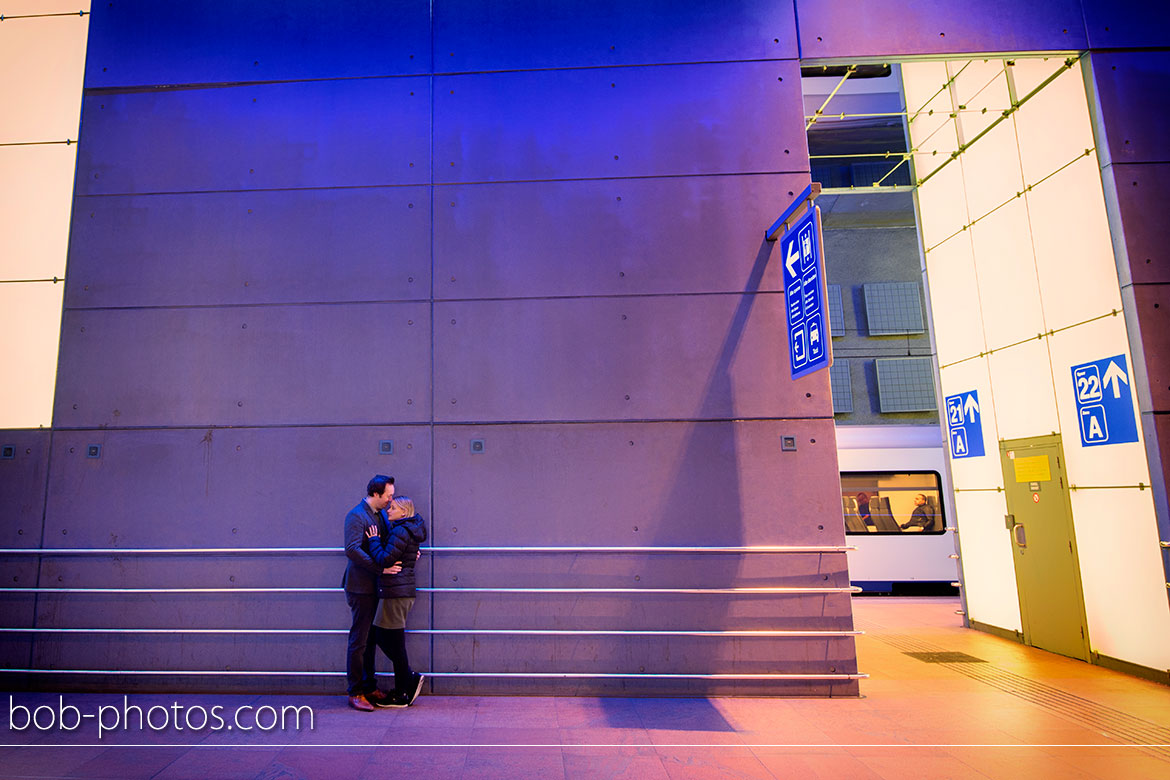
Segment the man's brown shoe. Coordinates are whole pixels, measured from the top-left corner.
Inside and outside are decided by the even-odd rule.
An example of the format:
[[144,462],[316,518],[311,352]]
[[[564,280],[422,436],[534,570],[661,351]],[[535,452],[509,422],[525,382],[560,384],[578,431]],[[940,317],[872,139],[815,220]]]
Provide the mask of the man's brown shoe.
[[390,694],[379,689],[375,689],[365,693],[365,698],[372,704],[377,707],[382,706],[386,706],[386,704],[390,698]]
[[373,712],[376,708],[367,699],[364,695],[359,694],[354,696],[349,696],[348,699],[349,706],[357,710],[365,712]]

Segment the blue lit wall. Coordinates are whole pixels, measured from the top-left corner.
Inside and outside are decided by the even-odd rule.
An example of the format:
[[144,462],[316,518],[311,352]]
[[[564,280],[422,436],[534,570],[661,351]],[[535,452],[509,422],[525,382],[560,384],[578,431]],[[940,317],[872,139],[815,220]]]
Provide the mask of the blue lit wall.
[[[752,1],[736,3],[474,3],[381,2],[181,5],[123,1],[96,8],[92,21],[44,536],[46,547],[127,548],[338,547],[343,516],[374,472],[392,473],[430,521],[434,546],[718,546],[843,544],[827,375],[788,380],[780,273],[762,232],[809,181],[792,4]],[[856,681],[749,682],[640,678],[644,674],[854,673],[853,638],[412,636],[410,646],[415,666],[440,672],[633,673],[626,680],[437,678],[436,690],[856,693]],[[411,616],[414,629],[700,630],[851,629],[848,595],[462,593],[423,595]],[[847,587],[844,555],[463,553],[423,559],[424,582],[435,587],[722,589],[759,586]],[[254,676],[183,677],[190,670],[340,671],[343,635],[44,635],[26,650],[38,669],[175,670],[166,685],[257,688]],[[340,591],[283,593],[40,594],[34,625],[344,629],[349,618]],[[344,562],[338,553],[45,556],[38,571],[41,586],[85,588],[335,588]],[[340,689],[338,677],[268,678],[282,689]],[[781,435],[796,437],[797,452],[781,452]]]
[[[25,453],[0,480],[0,496],[19,513],[4,525],[6,547],[131,548],[338,547],[343,516],[373,472],[393,473],[432,524],[434,545],[723,546],[843,542],[827,375],[788,381],[778,263],[762,231],[809,180],[797,58],[1119,48],[1092,58],[1115,174],[1141,182],[1118,196],[1130,266],[1147,272],[1132,287],[1149,377],[1147,423],[1162,432],[1165,307],[1141,308],[1164,288],[1167,183],[1164,92],[1166,19],[1096,0],[937,2],[502,2],[164,3],[121,0],[96,5],[92,19],[53,432],[16,432]],[[10,557],[17,584],[80,588],[323,588],[321,592],[7,594],[1,603],[9,626],[344,629],[350,616],[336,587],[343,564],[337,553],[207,554]],[[472,637],[416,634],[409,641],[416,667],[443,672],[722,673],[856,671],[852,639]],[[410,626],[417,629],[850,629],[848,596],[436,594],[419,598]],[[29,685],[258,689],[249,671],[340,672],[344,636],[51,634],[7,635],[0,646],[8,668],[226,671],[217,677],[29,675]],[[523,556],[479,553],[423,559],[423,579],[433,587],[828,587],[848,585],[843,556],[632,554]],[[655,680],[544,682],[443,677],[436,691],[851,693],[856,684]],[[265,677],[273,690],[340,690],[340,677]],[[797,452],[781,452],[780,436],[795,436]]]

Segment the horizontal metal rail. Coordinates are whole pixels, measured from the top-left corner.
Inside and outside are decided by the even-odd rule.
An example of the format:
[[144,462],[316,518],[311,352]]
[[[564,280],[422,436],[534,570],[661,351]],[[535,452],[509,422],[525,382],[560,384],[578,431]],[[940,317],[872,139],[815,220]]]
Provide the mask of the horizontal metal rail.
[[[855,546],[838,545],[824,546],[766,546],[650,546],[632,547],[622,546],[600,547],[566,546],[495,546],[473,547],[420,547],[421,553],[612,553],[772,553],[840,553],[856,550]],[[0,555],[139,555],[162,554],[317,554],[344,553],[343,547],[242,547],[234,548],[0,548]]]
[[[692,679],[717,680],[856,680],[869,678],[869,674],[857,673],[828,673],[692,674],[615,673],[563,672],[438,672],[426,671],[426,676],[434,678],[481,678],[560,679],[569,678],[592,679]],[[341,671],[280,671],[258,670],[124,670],[0,668],[0,673],[23,674],[129,675],[206,676],[317,676],[341,677],[346,673]]]
[[[568,636],[585,636],[718,637],[722,636],[783,638],[790,637],[834,637],[863,635],[865,631],[855,630],[683,630],[677,631],[655,630],[584,630],[544,629],[407,629],[406,634],[433,635]],[[168,634],[285,635],[348,635],[348,629],[298,629],[162,628],[64,628],[42,627],[18,628],[0,627],[0,634],[147,634],[164,635]]]
[[875,187],[871,185],[823,188],[822,195],[826,196],[833,195],[850,195],[863,194],[867,195],[878,194],[897,194],[910,192],[916,189],[914,185],[905,185],[892,184],[879,187]]
[[185,593],[334,593],[341,591],[341,587],[317,588],[296,587],[284,588],[176,588],[42,588],[38,587],[20,588],[0,587],[0,592],[13,593],[37,593],[42,594],[63,593],[79,594],[92,593],[96,594],[101,593],[110,594],[123,593],[146,594]]
[[285,548],[99,548],[14,548],[0,549],[0,555],[19,555],[23,554],[44,555],[115,555],[184,554],[200,555],[207,554],[277,554],[300,553],[344,553],[344,547],[304,547],[294,548]]
[[768,587],[746,588],[517,588],[474,587],[470,588],[418,588],[419,591],[440,593],[447,592],[518,593],[553,593],[557,594],[580,593],[622,594],[635,593],[690,594],[799,594],[826,593],[844,593],[863,592],[860,587]]
[[623,546],[602,547],[546,546],[519,547],[513,546],[457,547],[444,547],[422,548],[424,552],[428,550],[445,553],[482,552],[553,553],[609,553],[613,554],[630,553],[744,553],[796,554],[841,553],[856,550],[855,546],[838,545],[824,546],[778,546],[762,545],[760,546],[643,546],[639,547]]
[[592,673],[493,673],[430,672],[430,677],[498,678],[577,678],[588,679],[592,678],[615,679],[697,679],[720,680],[848,680],[866,679],[870,675],[862,673],[808,673],[710,674]]
[[[590,593],[609,594],[651,593],[660,594],[802,594],[857,593],[863,590],[858,587],[783,587],[733,588],[496,588],[492,587],[450,588],[438,588],[418,587],[416,591],[435,593],[521,593],[584,594]],[[304,587],[172,588],[78,588],[2,587],[0,593],[124,593],[147,594],[184,593],[334,593],[343,590],[339,587],[317,588]]]

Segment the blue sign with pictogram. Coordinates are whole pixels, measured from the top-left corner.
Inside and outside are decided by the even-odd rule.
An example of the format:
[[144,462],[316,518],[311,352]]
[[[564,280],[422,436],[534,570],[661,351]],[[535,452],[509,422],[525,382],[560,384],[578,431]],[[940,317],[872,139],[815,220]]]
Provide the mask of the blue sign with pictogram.
[[1138,438],[1126,356],[1122,354],[1078,365],[1071,367],[1081,442],[1084,447],[1136,442]]
[[985,452],[977,390],[972,390],[946,397],[947,423],[951,454],[954,459],[985,456]]
[[783,259],[791,375],[795,379],[831,365],[831,348],[824,302],[824,272],[820,236],[819,209],[811,206],[806,212],[781,239],[781,255]]

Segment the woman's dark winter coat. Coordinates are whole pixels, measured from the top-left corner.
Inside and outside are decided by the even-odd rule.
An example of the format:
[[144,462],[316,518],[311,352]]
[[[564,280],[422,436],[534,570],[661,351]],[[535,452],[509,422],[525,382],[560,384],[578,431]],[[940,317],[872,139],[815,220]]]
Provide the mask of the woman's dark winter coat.
[[398,574],[380,574],[378,584],[380,598],[408,598],[416,596],[415,573],[415,565],[420,545],[427,540],[427,531],[424,519],[416,513],[413,517],[399,519],[391,522],[385,535],[369,539],[369,555],[379,567],[387,568],[400,561],[403,569]]

